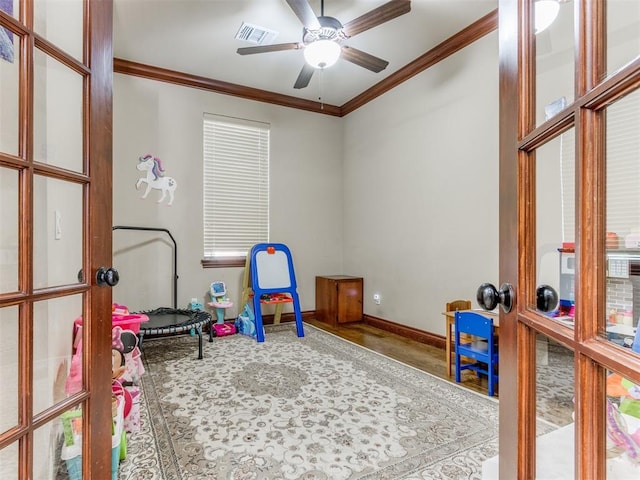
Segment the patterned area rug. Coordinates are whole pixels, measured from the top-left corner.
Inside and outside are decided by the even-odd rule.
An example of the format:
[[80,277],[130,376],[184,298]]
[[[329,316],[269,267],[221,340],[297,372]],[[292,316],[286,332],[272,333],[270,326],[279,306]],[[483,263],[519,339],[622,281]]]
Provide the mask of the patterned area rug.
[[323,480],[372,479],[480,479],[482,461],[497,454],[497,401],[449,383],[307,325],[304,338],[297,338],[293,325],[267,326],[266,341],[260,345],[252,338],[239,335],[216,338],[213,343],[205,342],[205,360],[196,360],[196,340],[187,336],[148,342],[144,348],[145,374],[142,378],[141,431],[129,437],[127,459],[121,463],[119,479],[218,479],[223,480],[278,479]]

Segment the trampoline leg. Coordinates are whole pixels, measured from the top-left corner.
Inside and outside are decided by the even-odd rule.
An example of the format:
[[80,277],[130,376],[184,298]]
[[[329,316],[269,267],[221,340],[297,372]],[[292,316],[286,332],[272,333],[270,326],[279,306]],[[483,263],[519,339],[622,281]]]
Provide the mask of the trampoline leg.
[[195,330],[198,336],[198,359],[203,359],[203,348],[202,333],[202,329],[203,328],[199,327]]
[[142,346],[143,342],[144,334],[140,333],[138,335],[138,347],[140,350],[141,353],[142,351]]
[[211,344],[214,340],[213,333],[213,329],[212,324],[213,326],[213,321],[212,321],[208,323],[209,331],[209,341]]

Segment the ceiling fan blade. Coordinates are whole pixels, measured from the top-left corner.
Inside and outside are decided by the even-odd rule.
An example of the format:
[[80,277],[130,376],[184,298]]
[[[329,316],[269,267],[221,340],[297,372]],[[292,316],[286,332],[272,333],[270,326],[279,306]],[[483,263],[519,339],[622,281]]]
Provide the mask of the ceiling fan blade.
[[288,43],[266,45],[250,47],[237,48],[237,54],[244,55],[262,53],[270,52],[287,50],[291,50],[303,48],[303,44],[296,42]]
[[352,37],[360,33],[407,13],[411,10],[411,4],[410,0],[392,0],[379,7],[366,13],[359,17],[346,23],[343,27],[343,31],[347,37]]
[[377,73],[385,69],[389,62],[357,49],[347,46],[343,46],[341,55],[343,59],[374,72]]
[[315,70],[315,68],[310,65],[305,63],[298,76],[294,86],[295,89],[301,89],[307,87]]
[[315,14],[312,9],[307,0],[287,0],[287,2],[290,7],[302,23],[304,27],[310,30],[317,30],[321,28],[321,26]]

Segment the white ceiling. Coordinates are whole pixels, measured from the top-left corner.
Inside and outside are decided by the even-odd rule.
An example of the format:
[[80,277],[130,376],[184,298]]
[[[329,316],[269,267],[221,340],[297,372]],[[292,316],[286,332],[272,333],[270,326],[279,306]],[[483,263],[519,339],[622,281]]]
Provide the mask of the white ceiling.
[[[388,61],[388,67],[380,73],[374,73],[344,60],[322,72],[316,71],[308,87],[296,91],[293,85],[304,63],[302,49],[240,56],[235,49],[253,45],[234,38],[243,21],[280,32],[274,43],[301,42],[302,28],[300,21],[284,0],[114,0],[114,57],[218,80],[316,101],[339,106],[366,90],[464,28],[497,8],[497,0],[412,0],[411,12],[350,38],[344,43]],[[324,0],[324,13],[345,23],[383,4],[387,0]],[[320,15],[320,0],[308,0],[316,15]]]

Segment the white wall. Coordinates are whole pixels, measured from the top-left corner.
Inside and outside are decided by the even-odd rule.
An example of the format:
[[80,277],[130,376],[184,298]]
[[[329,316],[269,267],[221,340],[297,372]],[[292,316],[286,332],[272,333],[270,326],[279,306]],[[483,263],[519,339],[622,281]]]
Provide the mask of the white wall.
[[[303,311],[315,309],[315,275],[341,270],[343,234],[342,125],[341,119],[123,75],[115,74],[114,79],[114,225],[130,225],[165,228],[171,231],[178,244],[178,307],[185,308],[192,297],[208,302],[207,292],[212,281],[225,281],[232,301],[239,302],[243,268],[203,269],[200,263],[203,256],[202,227],[202,119],[205,112],[271,123],[270,241],[286,243],[292,251]],[[134,311],[172,305],[172,252],[166,236],[119,230],[114,232],[114,265],[120,272],[121,282],[113,291],[113,301],[124,304]],[[163,161],[167,175],[175,178],[178,184],[173,205],[158,204],[159,191],[152,191],[146,199],[141,199],[144,188],[136,192],[135,183],[142,174],[136,168],[138,157],[151,152]],[[236,316],[236,305],[227,312],[227,319]]]
[[[344,211],[344,274],[364,276],[364,309],[366,314],[442,335],[445,331],[442,313],[446,302],[456,299],[475,299],[476,288],[483,282],[498,283],[498,75],[497,34],[494,32],[347,116],[345,120],[344,182],[345,186]],[[375,292],[382,296],[381,304],[376,306],[371,298]]]

